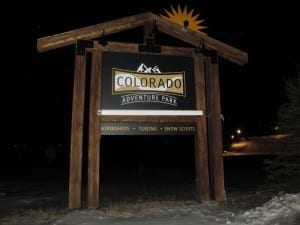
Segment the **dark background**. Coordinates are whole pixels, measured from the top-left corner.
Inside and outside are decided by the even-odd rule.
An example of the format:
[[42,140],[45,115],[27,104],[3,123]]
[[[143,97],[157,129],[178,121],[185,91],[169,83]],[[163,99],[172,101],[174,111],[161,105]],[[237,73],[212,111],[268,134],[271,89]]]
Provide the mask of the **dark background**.
[[[288,2],[270,3],[266,1],[242,1],[238,2],[222,1],[159,1],[133,0],[131,1],[114,1],[102,2],[86,1],[78,3],[61,3],[53,1],[36,3],[31,8],[25,3],[14,3],[3,10],[7,11],[6,16],[2,15],[2,83],[2,112],[4,112],[2,130],[2,137],[5,152],[16,148],[23,149],[34,148],[39,149],[54,146],[65,149],[67,155],[69,150],[72,94],[75,48],[71,46],[42,53],[37,53],[36,44],[38,38],[47,36],[119,18],[149,11],[158,14],[164,14],[164,9],[170,9],[170,4],[177,8],[177,3],[186,4],[200,14],[199,19],[205,19],[204,25],[208,27],[205,31],[208,35],[218,40],[249,53],[249,63],[242,67],[220,58],[220,81],[222,112],[224,116],[224,135],[226,139],[237,128],[241,128],[246,136],[256,136],[270,134],[277,121],[277,114],[278,108],[286,99],[284,88],[285,79],[298,76],[297,64],[299,57],[299,14],[296,6]],[[107,40],[116,41],[143,42],[143,35],[142,30],[138,29],[108,36]],[[173,38],[161,36],[156,44],[166,44],[170,45],[181,44]]]

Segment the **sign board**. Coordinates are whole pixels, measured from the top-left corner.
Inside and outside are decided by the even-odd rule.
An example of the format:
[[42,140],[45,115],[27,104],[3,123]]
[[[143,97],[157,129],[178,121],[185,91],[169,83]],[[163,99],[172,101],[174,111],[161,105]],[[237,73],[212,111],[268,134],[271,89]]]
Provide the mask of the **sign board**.
[[[98,115],[116,115],[139,116],[162,116],[166,115],[171,116],[198,116],[204,113],[200,110],[196,110],[195,84],[194,71],[194,61],[192,57],[183,56],[146,54],[122,52],[102,52],[102,76],[101,99],[101,110],[98,110]],[[155,123],[147,124],[141,124],[137,122],[132,123],[115,122],[101,124],[101,135],[179,135],[194,134],[196,130],[195,124],[183,124],[174,122],[166,124]]]
[[[192,15],[193,10],[181,10],[178,5],[178,12],[172,8],[172,13],[166,11],[169,16],[158,16],[148,12],[90,26],[38,39],[37,47],[39,51],[46,51],[76,43],[71,131],[70,159],[69,198],[69,208],[81,208],[83,159],[88,158],[87,207],[92,208],[98,208],[100,200],[100,158],[101,148],[99,134],[153,134],[186,134],[195,133],[196,139],[195,149],[196,189],[196,199],[200,201],[214,199],[218,201],[225,201],[225,197],[222,153],[221,116],[219,82],[218,55],[240,65],[244,65],[248,60],[247,53],[207,36],[199,30],[205,28],[197,18]],[[145,44],[140,45],[131,43],[98,43],[90,39],[102,38],[104,33],[109,35],[126,30],[133,29],[144,25]],[[155,46],[154,35],[156,29],[164,33],[194,46],[193,48],[185,48],[177,46],[159,46],[159,51],[147,51]],[[83,157],[84,131],[88,131],[88,157]],[[86,77],[90,70],[90,90],[86,91]],[[90,95],[88,113],[85,109],[87,93]],[[91,53],[91,66],[87,67],[87,52]],[[85,118],[88,118],[87,129],[83,129],[85,125]]]
[[158,123],[154,122],[103,122],[101,126],[101,134],[104,135],[194,135],[196,131],[196,127],[195,123],[172,123],[162,122]]
[[101,109],[129,109],[182,110],[190,110],[195,109],[194,61],[192,57],[175,56],[165,55],[141,54],[137,53],[103,52],[102,84],[101,105]]

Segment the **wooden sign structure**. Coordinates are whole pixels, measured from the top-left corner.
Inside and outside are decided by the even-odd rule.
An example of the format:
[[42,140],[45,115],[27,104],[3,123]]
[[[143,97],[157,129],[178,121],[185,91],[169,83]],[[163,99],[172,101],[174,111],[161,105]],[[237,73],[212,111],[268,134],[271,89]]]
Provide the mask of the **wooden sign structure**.
[[[148,122],[159,123],[186,122],[195,124],[196,128],[195,158],[196,170],[196,196],[197,201],[208,200],[224,201],[226,197],[225,193],[222,150],[223,150],[222,137],[218,58],[219,56],[239,65],[247,64],[248,57],[246,53],[210,37],[191,30],[184,30],[178,25],[164,19],[152,13],[147,12],[66,32],[38,39],[37,48],[39,52],[43,52],[73,44],[76,44],[72,115],[71,131],[69,194],[69,208],[81,208],[83,143],[84,128],[84,109],[86,94],[86,81],[87,53],[91,55],[89,102],[88,147],[88,175],[87,208],[99,208],[100,200],[100,151],[101,123],[112,122]],[[193,61],[194,65],[195,110],[189,110],[171,111],[147,110],[141,113],[130,110],[124,111],[105,111],[101,105],[103,56],[107,52],[113,52],[158,55],[190,57]],[[144,25],[144,44],[112,42],[102,43],[93,39],[101,38],[103,34],[107,35],[135,28]],[[154,28],[161,32],[172,36],[194,46],[194,48],[163,46],[156,46],[154,42]]]

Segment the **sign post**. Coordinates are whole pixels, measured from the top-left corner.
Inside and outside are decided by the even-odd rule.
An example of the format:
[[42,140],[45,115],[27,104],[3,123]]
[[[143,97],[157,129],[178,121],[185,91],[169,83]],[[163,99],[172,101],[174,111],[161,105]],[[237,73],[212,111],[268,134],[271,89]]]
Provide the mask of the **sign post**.
[[[248,58],[247,53],[214,39],[201,32],[197,32],[198,26],[191,26],[198,24],[193,15],[184,10],[190,20],[172,22],[177,17],[168,13],[173,19],[155,15],[149,12],[123,18],[38,39],[37,50],[41,52],[66,46],[72,44],[76,44],[73,98],[71,130],[69,196],[69,208],[81,208],[81,196],[83,145],[83,137],[88,135],[88,183],[87,204],[89,208],[98,208],[100,203],[100,141],[101,135],[127,134],[134,135],[146,134],[155,135],[173,134],[178,135],[195,134],[196,196],[197,201],[213,199],[219,201],[225,200],[222,148],[221,110],[220,101],[218,61],[219,56],[239,65],[247,64]],[[94,41],[88,39],[102,38],[104,34],[108,35],[135,28],[144,25],[144,44]],[[189,48],[185,47],[159,46],[155,44],[154,38],[155,29],[183,41],[193,46]],[[88,98],[89,103],[88,124],[88,134],[84,135],[85,102]],[[90,76],[90,90],[86,91],[86,80]],[[91,63],[87,64],[87,54],[91,55]],[[91,70],[87,76],[87,68]]]
[[129,135],[162,135],[166,134],[181,135],[192,134],[196,136],[195,152],[196,158],[196,200],[210,200],[209,176],[206,121],[205,113],[206,109],[205,76],[204,63],[202,54],[195,52],[193,48],[177,48],[161,46],[161,53],[139,53],[137,44],[119,43],[109,43],[105,46],[97,45],[89,51],[92,53],[91,73],[89,139],[88,194],[88,208],[95,208],[99,206],[100,192],[99,168],[100,150],[99,142],[102,135],[114,135],[118,134]]

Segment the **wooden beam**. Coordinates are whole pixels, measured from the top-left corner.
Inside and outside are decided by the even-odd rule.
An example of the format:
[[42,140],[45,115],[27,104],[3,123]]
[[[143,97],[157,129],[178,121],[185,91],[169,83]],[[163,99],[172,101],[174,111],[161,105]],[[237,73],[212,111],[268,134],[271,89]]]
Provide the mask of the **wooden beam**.
[[82,160],[83,140],[84,106],[85,84],[85,77],[86,59],[85,55],[80,55],[76,54],[75,59],[74,79],[73,94],[72,116],[71,127],[71,135],[70,158],[70,164],[69,187],[69,208],[73,209],[81,207],[81,192],[82,170]]
[[221,102],[220,97],[219,76],[218,63],[211,63],[211,57],[205,57],[205,75],[206,79],[207,101],[207,117],[208,137],[210,173],[210,183],[212,191],[213,198],[218,201],[223,201],[226,199],[225,192],[224,181],[223,158],[222,126],[221,121]]
[[232,62],[241,65],[245,65],[248,61],[248,54],[240,50],[229,45],[212,38],[206,35],[202,35],[194,31],[188,30],[184,31],[180,25],[173,23],[153,14],[151,19],[157,22],[156,23],[158,30],[162,32],[170,35],[179,39],[198,48],[203,40],[205,45],[209,49],[213,49],[218,52],[219,56]]
[[148,21],[152,14],[152,13],[147,12],[145,13],[139,14],[114,20],[107,22],[97,24],[61,33],[50,36],[38,38],[37,43],[37,49],[39,52],[43,52],[55,49],[73,44],[75,44],[77,40],[85,40],[98,38],[103,36],[103,34],[106,35],[117,33],[125,30],[129,30],[141,26],[143,26],[146,21]]
[[100,137],[100,127],[99,118],[97,114],[97,111],[100,107],[101,79],[102,55],[99,49],[95,48],[90,52],[92,52],[91,73],[90,87],[89,126],[89,131],[88,154],[88,189],[87,204],[88,208],[98,208],[100,199]]
[[[200,201],[205,199],[205,201],[210,200],[209,172],[208,159],[207,133],[206,120],[206,115],[198,117],[196,122],[197,128],[197,133],[195,143],[195,161],[196,167],[195,165],[196,171],[196,200]],[[197,54],[194,58],[195,77],[196,99],[196,109],[200,109],[205,112],[206,106],[205,85],[203,55]]]
[[144,43],[145,45],[147,41],[147,37],[148,38],[150,37],[155,39],[155,33],[153,32],[154,30],[154,23],[151,21],[146,21],[144,25]]
[[94,39],[107,35],[112,34],[142,26],[146,23],[156,23],[158,30],[162,32],[170,35],[194,46],[198,48],[202,40],[207,48],[216,50],[221,57],[238,64],[243,65],[248,62],[248,54],[240,50],[206,35],[202,35],[194,31],[189,30],[183,31],[182,27],[150,12],[144,13],[118,19],[85,27],[45,37],[38,38],[37,43],[37,50],[40,52],[48,51],[54,49],[70,45],[75,44],[77,40],[83,40]]
[[[100,46],[101,50],[105,51],[122,52],[126,52],[139,53],[139,45],[138,43],[134,43],[114,42],[108,42],[106,46]],[[141,54],[151,54],[162,55],[160,54],[167,55],[186,56],[190,56],[195,53],[195,49],[193,48],[182,47],[166,46],[161,46],[161,52],[163,53],[150,53],[152,52],[140,53]]]

